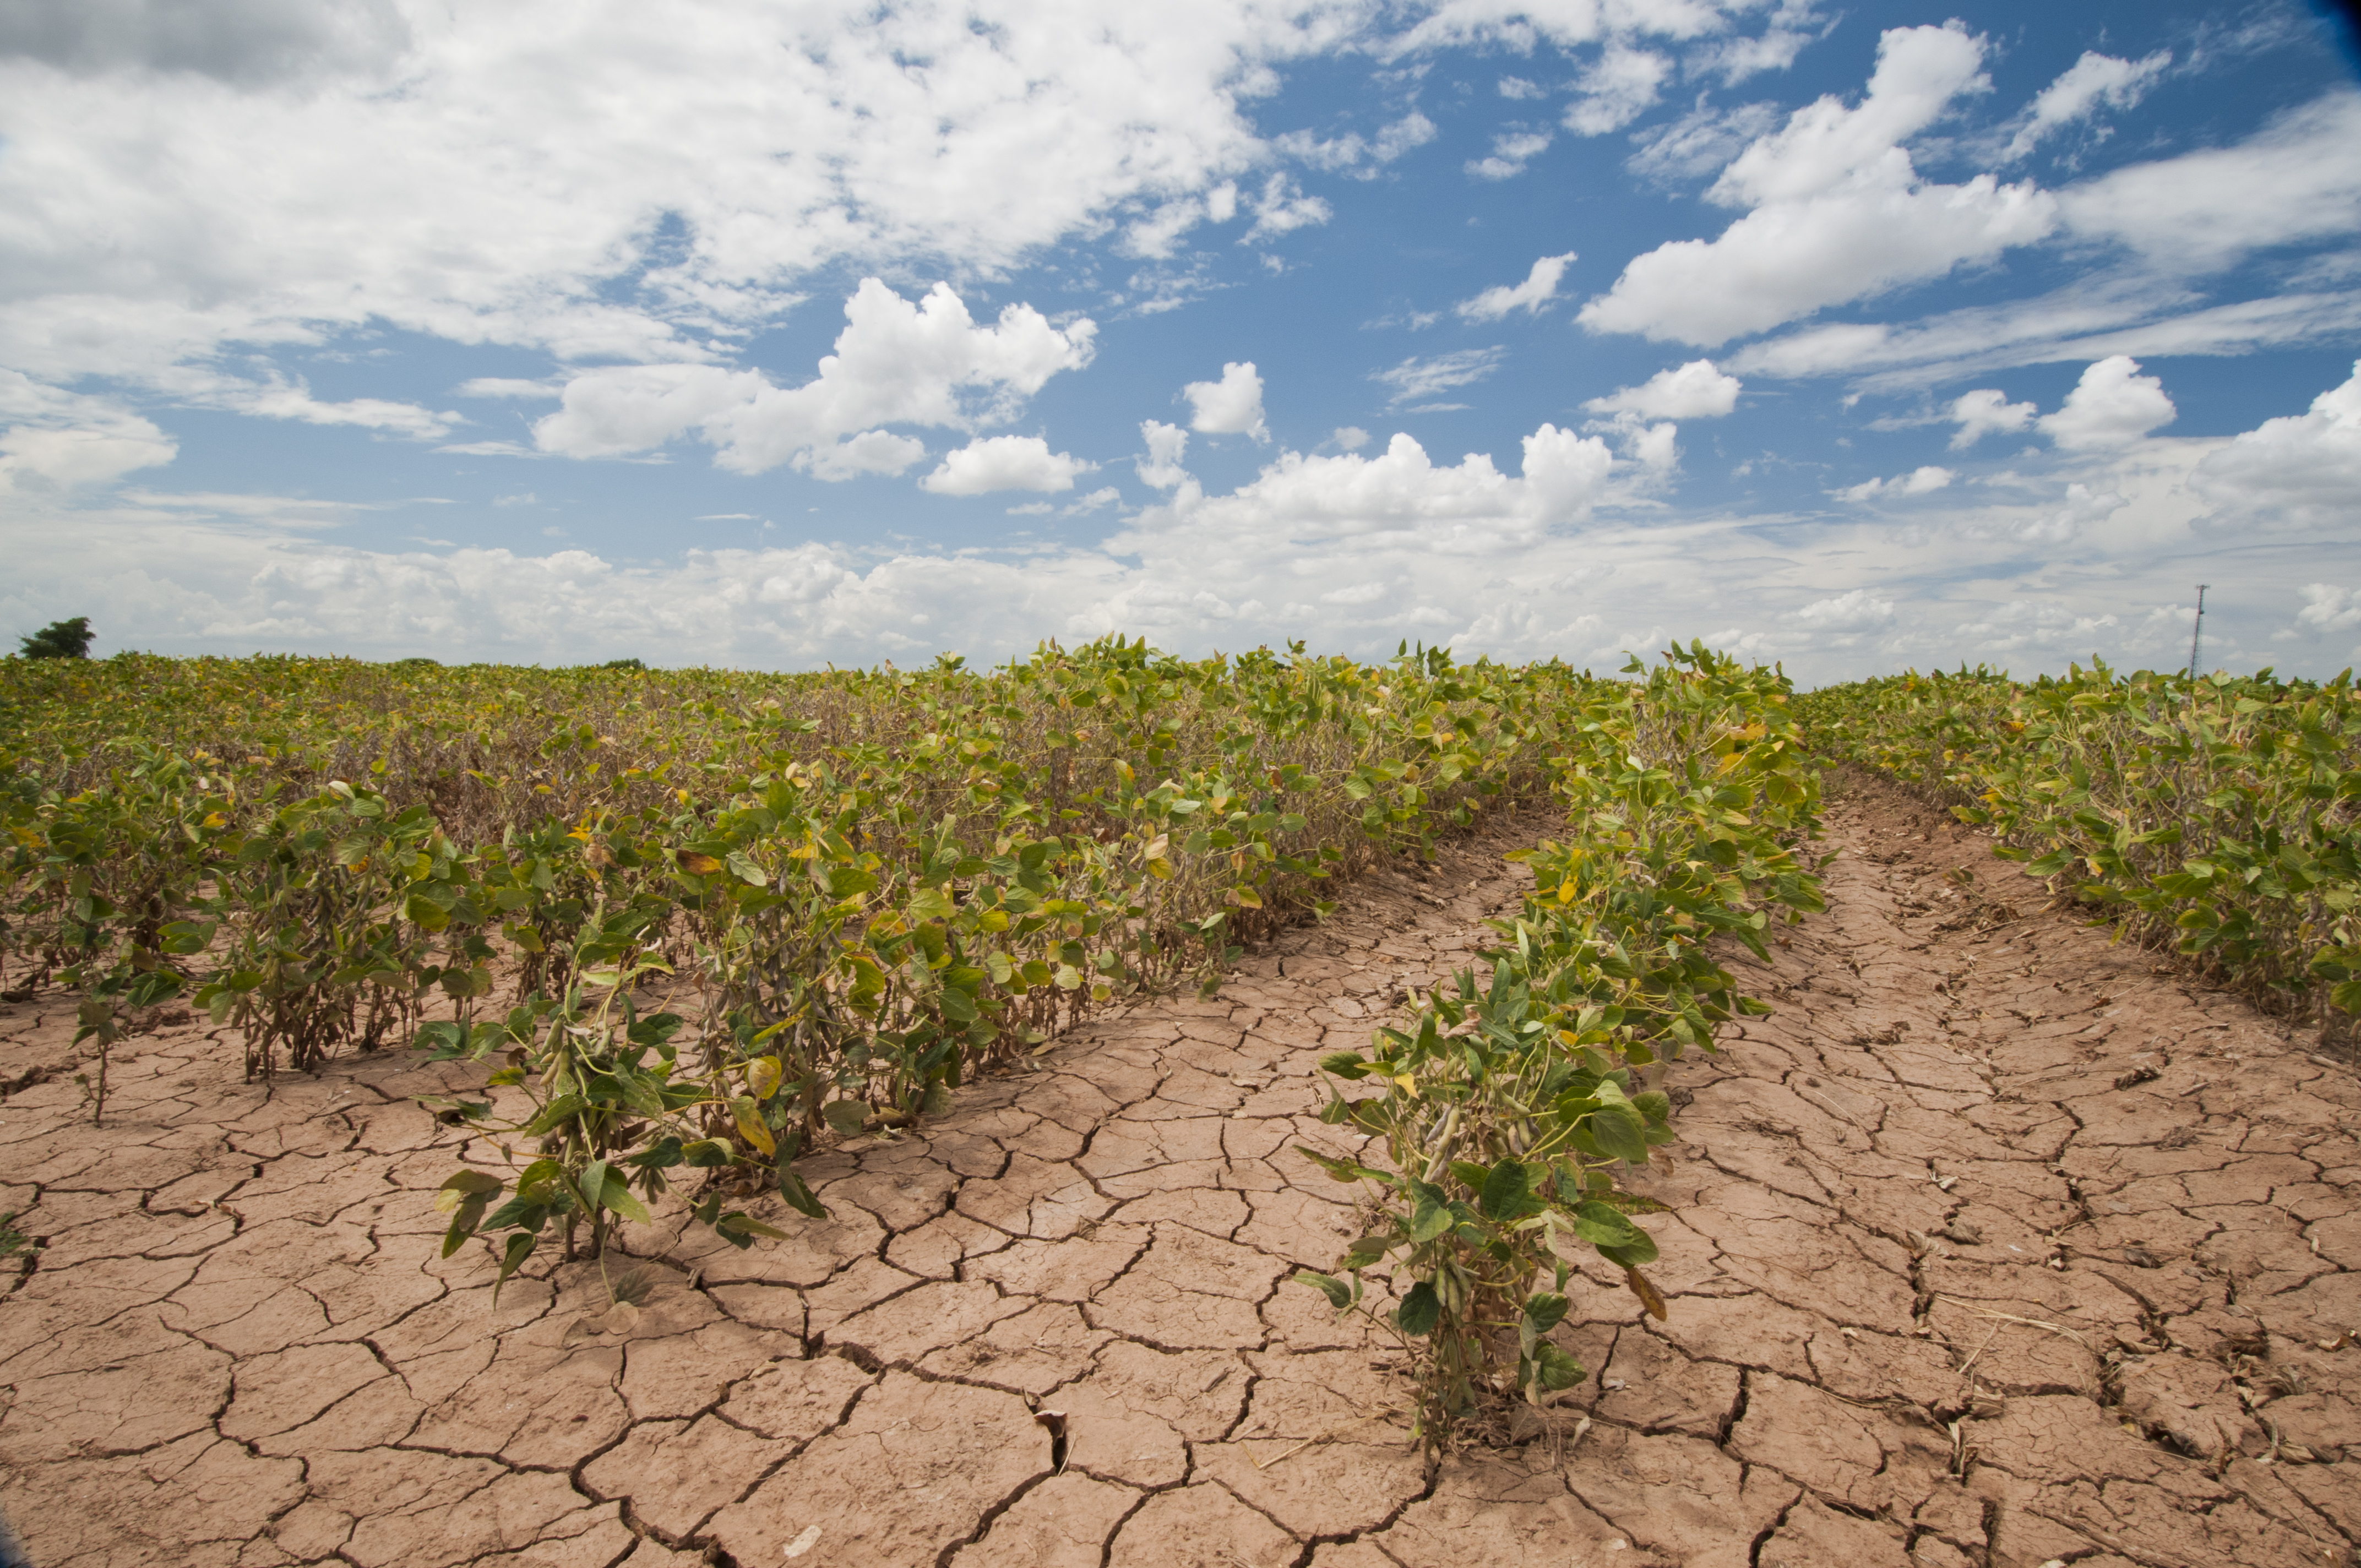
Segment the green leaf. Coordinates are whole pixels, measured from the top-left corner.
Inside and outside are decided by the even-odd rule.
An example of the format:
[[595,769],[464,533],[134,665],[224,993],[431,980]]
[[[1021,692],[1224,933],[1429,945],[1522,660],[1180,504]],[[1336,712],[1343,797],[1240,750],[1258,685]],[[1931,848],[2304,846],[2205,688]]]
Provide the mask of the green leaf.
[[559,1096],[544,1108],[523,1130],[525,1135],[536,1137],[544,1135],[565,1122],[582,1112],[588,1104],[580,1094],[567,1093]]
[[1493,1168],[1481,1187],[1478,1201],[1479,1211],[1486,1218],[1499,1221],[1516,1218],[1527,1201],[1531,1180],[1530,1171],[1521,1162],[1510,1157],[1502,1159]]
[[520,1192],[491,1212],[480,1228],[494,1230],[516,1228],[537,1233],[548,1217],[550,1206],[546,1201]]
[[1624,1214],[1602,1202],[1591,1200],[1579,1202],[1573,1212],[1570,1226],[1580,1238],[1598,1247],[1620,1247],[1638,1245],[1643,1234]]
[[1326,1296],[1333,1307],[1340,1312],[1351,1306],[1352,1293],[1350,1287],[1344,1281],[1328,1275],[1307,1270],[1299,1271],[1292,1277],[1296,1281],[1312,1286]]
[[865,1102],[848,1100],[835,1100],[822,1107],[822,1116],[829,1125],[841,1136],[849,1138],[859,1135],[864,1130],[871,1110]]
[[537,1244],[537,1236],[530,1231],[522,1231],[510,1235],[506,1243],[495,1284],[492,1299],[496,1309],[500,1289],[508,1278],[514,1275],[533,1251]]
[[1455,1219],[1446,1196],[1441,1188],[1421,1181],[1414,1180],[1410,1184],[1414,1201],[1411,1226],[1411,1239],[1415,1245],[1430,1242],[1450,1232]]
[[441,1255],[446,1258],[452,1255],[475,1231],[482,1217],[489,1201],[489,1194],[476,1193],[467,1197],[459,1203],[441,1249]]
[[480,1171],[463,1169],[451,1175],[438,1188],[434,1206],[437,1212],[448,1213],[458,1208],[469,1198],[486,1198],[501,1190],[505,1184],[502,1179]]
[[1586,1125],[1604,1154],[1633,1165],[1647,1163],[1647,1125],[1639,1112],[1627,1102],[1608,1102],[1591,1114]]
[[1587,1370],[1579,1361],[1553,1343],[1543,1341],[1535,1345],[1532,1357],[1536,1370],[1536,1379],[1544,1392],[1556,1392],[1576,1386],[1587,1376]]
[[829,1212],[799,1175],[785,1165],[776,1168],[777,1183],[783,1198],[791,1207],[813,1219],[827,1219]]
[[1600,1254],[1610,1261],[1630,1269],[1655,1261],[1659,1255],[1653,1240],[1644,1232],[1633,1226],[1634,1241],[1625,1244],[1595,1245]]
[[653,1145],[627,1157],[625,1163],[644,1169],[665,1169],[683,1164],[684,1146],[677,1136],[667,1135]]
[[642,1201],[631,1193],[623,1174],[611,1168],[606,1169],[598,1201],[600,1205],[635,1223],[653,1223],[652,1216]]
[[779,1240],[786,1239],[786,1233],[756,1220],[741,1212],[733,1212],[719,1219],[715,1228],[727,1237],[750,1236],[761,1236]]
[[1412,1336],[1422,1337],[1432,1332],[1440,1318],[1441,1301],[1431,1282],[1420,1281],[1411,1287],[1396,1310],[1396,1322],[1402,1332]]
[[1366,1179],[1388,1184],[1394,1180],[1388,1173],[1360,1165],[1353,1161],[1326,1156],[1301,1146],[1297,1146],[1297,1151],[1321,1166],[1333,1179],[1341,1182],[1352,1182]]

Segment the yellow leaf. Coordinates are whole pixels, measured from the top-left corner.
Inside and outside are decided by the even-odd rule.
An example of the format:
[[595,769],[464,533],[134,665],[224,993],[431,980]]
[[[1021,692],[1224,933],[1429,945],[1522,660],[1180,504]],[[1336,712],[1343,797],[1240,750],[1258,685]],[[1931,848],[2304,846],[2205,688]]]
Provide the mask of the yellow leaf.
[[733,1106],[737,1129],[745,1140],[766,1156],[775,1156],[776,1143],[771,1132],[761,1119],[751,1101],[741,1100]]
[[783,1080],[783,1065],[777,1056],[763,1056],[746,1063],[746,1080],[749,1092],[759,1102],[765,1102],[775,1094]]
[[1666,1321],[1668,1315],[1666,1304],[1655,1287],[1637,1268],[1626,1266],[1626,1285],[1641,1300],[1645,1310],[1659,1321]]

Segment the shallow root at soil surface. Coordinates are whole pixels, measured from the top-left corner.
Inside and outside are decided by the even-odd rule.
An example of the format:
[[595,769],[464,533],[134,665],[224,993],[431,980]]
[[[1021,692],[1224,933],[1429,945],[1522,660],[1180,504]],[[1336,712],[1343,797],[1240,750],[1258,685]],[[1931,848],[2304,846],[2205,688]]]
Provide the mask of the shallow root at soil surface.
[[[1740,972],[1777,1011],[1670,1072],[1685,1142],[1647,1175],[1670,1321],[1645,1321],[1617,1274],[1591,1257],[1559,1338],[1592,1372],[1553,1414],[1430,1469],[1406,1442],[1399,1353],[1285,1277],[1330,1263],[1357,1229],[1351,1193],[1290,1150],[1347,1142],[1317,1122],[1319,1055],[1356,1046],[1405,995],[1466,964],[1525,884],[1499,858],[1516,826],[1362,885],[1334,918],[1256,955],[1213,1002],[1164,999],[1082,1028],[1026,1070],[971,1087],[950,1116],[806,1161],[831,1220],[761,1208],[791,1239],[740,1254],[678,1223],[635,1230],[607,1271],[635,1304],[616,1312],[592,1264],[511,1280],[494,1310],[487,1251],[440,1260],[429,1197],[458,1144],[406,1097],[458,1086],[465,1069],[368,1058],[265,1088],[239,1083],[236,1048],[185,1025],[119,1048],[107,1129],[93,1134],[71,1080],[32,1083],[0,1103],[0,1211],[41,1242],[0,1301],[0,1508],[39,1568],[107,1564],[960,1564],[1678,1565],[2344,1563],[2361,1525],[2361,1089],[2233,999],[2186,991],[2147,956],[2033,909],[2033,886],[1970,836],[1881,785],[1858,782],[1830,803],[1829,913],[1783,931],[1774,963]],[[0,1014],[0,1054],[38,1056],[44,1002]]]

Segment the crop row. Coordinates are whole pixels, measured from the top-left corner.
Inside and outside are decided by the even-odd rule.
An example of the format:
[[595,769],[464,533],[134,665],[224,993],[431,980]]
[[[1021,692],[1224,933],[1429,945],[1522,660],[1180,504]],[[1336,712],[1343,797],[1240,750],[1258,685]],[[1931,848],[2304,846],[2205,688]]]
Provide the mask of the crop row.
[[710,1055],[791,1019],[808,1129],[839,1096],[905,1113],[966,1061],[1036,1043],[1084,1003],[1214,969],[1241,935],[1319,900],[1323,880],[1537,785],[1554,732],[1596,682],[1559,667],[1455,669],[1444,654],[1407,655],[1391,668],[1265,655],[1188,664],[1112,641],[978,674],[957,666],[794,677],[379,668],[337,661],[105,661],[27,691],[56,667],[16,663],[1,752],[6,978],[20,988],[57,973],[82,991],[98,1030],[112,1008],[150,1006],[185,990],[246,1036],[251,1071],[314,1065],[340,1045],[405,1039],[440,997],[471,1032],[500,988],[522,999],[564,992],[590,933],[623,930],[697,993]]
[[[1342,1310],[1370,1311],[1407,1339],[1419,1374],[1418,1427],[1438,1442],[1488,1387],[1543,1405],[1587,1374],[1548,1334],[1568,1311],[1569,1249],[1594,1248],[1657,1318],[1668,1308],[1641,1270],[1657,1255],[1654,1242],[1631,1217],[1655,1206],[1622,1190],[1619,1177],[1672,1137],[1664,1068],[1692,1048],[1713,1049],[1719,1024],[1768,1007],[1741,994],[1718,959],[1718,945],[1735,941],[1764,957],[1771,921],[1822,906],[1807,842],[1816,835],[1819,785],[1781,674],[1737,664],[1693,643],[1642,679],[1599,695],[1551,768],[1564,833],[1521,853],[1537,879],[1517,918],[1502,923],[1488,974],[1466,972],[1421,999],[1404,1025],[1379,1029],[1370,1048],[1325,1059],[1334,1090],[1323,1119],[1373,1135],[1382,1164],[1312,1156],[1340,1180],[1367,1184],[1380,1219],[1328,1273],[1301,1275]],[[1394,1304],[1378,1314],[1365,1276],[1382,1267]]]
[[299,659],[9,665],[0,680],[1,957],[19,987],[56,980],[80,991],[83,1034],[104,1047],[142,1010],[184,994],[244,1039],[249,1074],[315,1066],[339,1048],[405,1042],[490,1067],[486,1091],[440,1107],[521,1160],[506,1177],[468,1167],[444,1186],[447,1253],[486,1235],[505,1281],[554,1234],[570,1257],[687,1180],[696,1215],[740,1246],[775,1229],[723,1201],[757,1179],[809,1214],[821,1210],[794,1163],[820,1139],[900,1125],[944,1107],[966,1076],[1038,1045],[1091,1004],[1171,983],[1212,984],[1245,938],[1324,905],[1328,883],[1511,801],[1555,801],[1566,828],[1528,852],[1540,883],[1488,967],[1422,1000],[1412,1023],[1326,1065],[1344,1087],[1328,1113],[1379,1136],[1387,1165],[1335,1168],[1379,1183],[1386,1223],[1319,1283],[1345,1306],[1365,1305],[1359,1274],[1388,1260],[1389,1314],[1422,1365],[1422,1430],[1439,1436],[1486,1380],[1543,1400],[1571,1376],[1545,1334],[1564,1308],[1563,1241],[1595,1245],[1661,1311],[1639,1267],[1654,1253],[1615,1176],[1670,1135],[1656,1073],[1746,1004],[1708,948],[1720,935],[1759,947],[1770,907],[1817,903],[1803,846],[1817,794],[1780,677],[1691,648],[1640,680],[1600,680],[1554,663],[1511,668],[1408,651],[1387,666],[1270,653],[1185,663],[1115,639],[976,673],[960,665],[800,676],[383,666]]
[[2212,975],[2337,1035],[2361,1012],[2361,716],[2349,671],[2324,684],[2275,678],[2117,673],[2097,664],[2023,682],[1982,669],[1897,676],[1827,688],[1798,700],[1816,745],[1829,755],[1875,768],[1952,806],[1958,817],[1994,831],[2002,853],[2137,940],[2175,949]]

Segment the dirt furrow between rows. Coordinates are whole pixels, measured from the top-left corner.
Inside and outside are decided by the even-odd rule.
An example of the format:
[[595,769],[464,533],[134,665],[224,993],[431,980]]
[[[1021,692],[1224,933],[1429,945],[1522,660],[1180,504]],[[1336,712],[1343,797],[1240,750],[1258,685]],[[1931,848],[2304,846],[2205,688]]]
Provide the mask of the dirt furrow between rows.
[[2042,890],[1973,836],[1885,784],[1854,777],[1832,791],[1828,913],[1790,932],[1769,964],[1737,970],[1777,1013],[1745,1024],[1712,1069],[1681,1069],[1683,1151],[1650,1189],[1675,1212],[1655,1217],[1670,1321],[1636,1327],[1620,1309],[1581,1332],[1603,1375],[1595,1410],[1637,1431],[1694,1433],[1729,1459],[1804,1488],[1756,1562],[1809,1563],[2265,1565],[2346,1562],[2361,1524],[2361,1094],[2349,1069],[2318,1059],[2235,998],[2186,988],[2158,959],[2038,906]]
[[[1161,1565],[1720,1565],[2344,1563],[2361,1520],[2361,1429],[2356,1429],[2361,1091],[2237,1002],[2184,989],[2146,956],[2029,908],[2021,875],[1883,787],[1858,782],[1831,805],[1830,903],[1744,979],[1778,1009],[1670,1074],[1684,1137],[1646,1177],[1670,1317],[1657,1323],[1594,1257],[1560,1336],[1591,1375],[1510,1449],[1471,1449],[1431,1470],[1404,1442],[1400,1353],[1285,1277],[1331,1261],[1360,1227],[1347,1190],[1290,1149],[1345,1143],[1317,1121],[1319,1055],[1364,1044],[1376,1019],[1469,959],[1525,883],[1501,859],[1513,827],[1362,885],[1334,916],[1253,955],[1213,1001],[1160,999],[1087,1026],[912,1135],[862,1140],[802,1162],[833,1217],[757,1209],[790,1238],[740,1253],[678,1225],[632,1234],[630,1255],[511,1281],[494,1309],[486,1254],[438,1260],[429,1194],[461,1150],[409,1097],[457,1085],[461,1069],[364,1058],[264,1091],[238,1082],[236,1045],[185,1025],[132,1047],[99,1133],[65,1072],[0,1102],[0,1210],[41,1243],[0,1304],[0,1508],[38,1568],[132,1564],[755,1564]],[[52,996],[0,1013],[0,1067],[15,1076],[60,1053],[66,1005]]]

